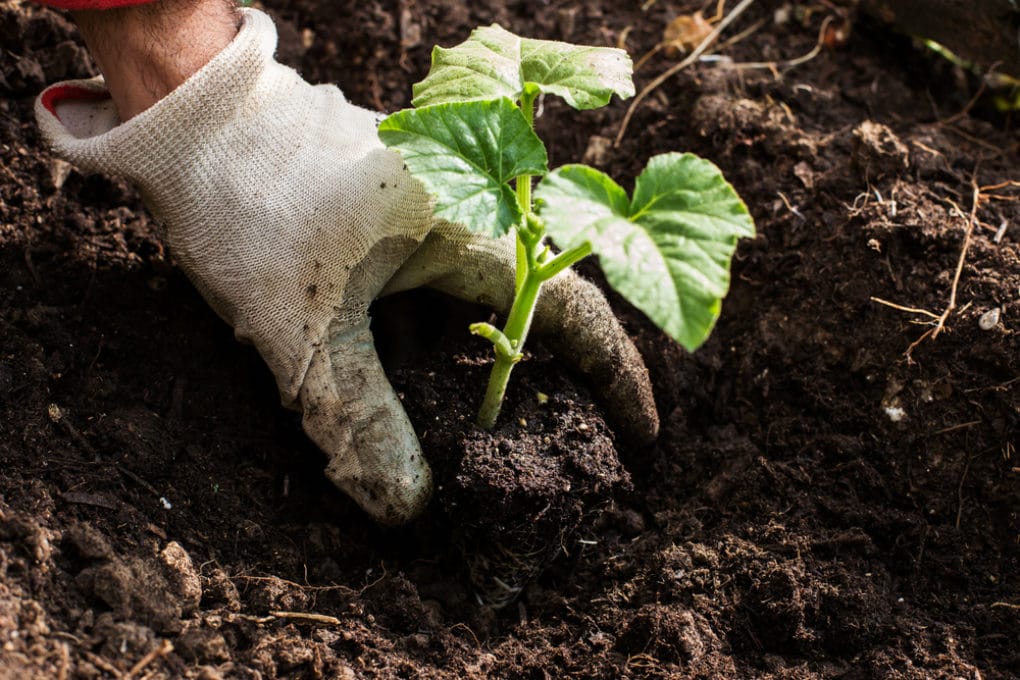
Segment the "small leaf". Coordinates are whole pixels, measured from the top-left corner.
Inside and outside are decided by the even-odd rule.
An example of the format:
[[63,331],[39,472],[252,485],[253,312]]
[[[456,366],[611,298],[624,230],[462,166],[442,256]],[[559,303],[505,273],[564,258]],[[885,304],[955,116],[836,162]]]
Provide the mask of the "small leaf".
[[515,194],[507,182],[520,175],[542,175],[548,171],[545,148],[519,109],[507,98],[493,101],[461,102],[400,111],[384,119],[379,127],[379,136],[385,145],[399,150],[412,175],[423,183],[436,200],[434,212],[437,217],[465,225],[472,230],[498,238],[521,220],[522,213]]
[[572,45],[564,42],[521,38],[494,24],[473,31],[468,40],[452,48],[433,48],[431,69],[426,79],[413,86],[414,106],[421,106],[460,101],[486,100],[501,97],[519,100],[527,85],[531,85],[540,92],[560,96],[576,109],[590,109],[605,106],[613,93],[622,98],[633,96],[632,63],[625,51],[614,48]]
[[541,212],[549,234],[564,250],[590,243],[601,264],[609,284],[691,352],[706,340],[719,314],[730,280],[729,265],[739,237],[754,237],[754,225],[745,205],[714,164],[691,154],[668,153],[653,157],[636,181],[633,200],[607,175],[584,165],[570,165],[558,168],[545,177],[536,189],[536,198],[543,200]]

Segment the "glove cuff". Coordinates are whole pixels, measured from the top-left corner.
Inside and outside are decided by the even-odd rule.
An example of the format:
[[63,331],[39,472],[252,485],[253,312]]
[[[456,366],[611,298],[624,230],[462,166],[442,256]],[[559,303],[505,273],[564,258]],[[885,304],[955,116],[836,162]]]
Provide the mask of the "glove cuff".
[[257,10],[243,9],[239,31],[234,40],[201,69],[173,91],[148,109],[126,122],[121,122],[102,78],[61,82],[44,90],[36,100],[35,112],[40,130],[55,152],[86,172],[100,172],[126,175],[136,182],[143,193],[148,194],[150,186],[159,186],[167,174],[183,163],[189,163],[215,140],[220,128],[236,122],[270,63],[277,44],[276,30],[270,18]]
[[335,86],[311,86],[292,69],[275,62],[276,29],[263,12],[245,10],[234,41],[183,84],[138,116],[120,124],[101,80],[65,83],[46,89],[36,104],[40,127],[56,151],[83,170],[124,175],[136,184],[153,216],[164,226],[165,240],[181,269],[241,340],[254,343],[275,376],[284,403],[294,405],[311,360],[334,318],[349,326],[364,319],[369,303],[425,236],[431,224],[427,195],[402,169],[402,159],[378,142],[375,113],[349,104]]

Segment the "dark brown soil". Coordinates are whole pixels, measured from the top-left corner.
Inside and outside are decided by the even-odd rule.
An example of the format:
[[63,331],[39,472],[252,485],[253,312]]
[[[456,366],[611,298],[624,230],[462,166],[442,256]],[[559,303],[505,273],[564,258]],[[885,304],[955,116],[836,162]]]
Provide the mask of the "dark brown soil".
[[[621,463],[611,434],[591,400],[547,354],[539,358],[532,354],[515,369],[505,408],[494,431],[482,431],[472,423],[489,368],[488,348],[463,333],[442,338],[444,348],[432,347],[437,356],[427,357],[430,348],[419,347],[412,356],[404,355],[403,367],[391,371],[394,385],[411,411],[413,423],[434,468],[437,490],[433,510],[418,522],[420,532],[438,529],[449,534],[436,537],[459,548],[477,602],[500,608],[510,603],[562,551],[571,552],[582,527],[587,531],[616,493],[632,489],[629,478]],[[407,318],[407,299],[378,303],[376,335],[387,335],[386,318]],[[418,293],[415,302],[440,315],[444,311],[434,296]]]
[[[626,105],[577,115],[550,101],[540,122],[556,165],[585,155],[623,181],[656,152],[690,149],[718,163],[753,210],[761,235],[739,246],[732,290],[715,334],[699,352],[688,356],[621,301],[616,305],[651,369],[664,428],[656,445],[641,451],[613,439],[593,401],[539,346],[517,373],[502,433],[487,441],[469,425],[488,350],[464,330],[479,311],[449,310],[431,296],[379,305],[380,334],[417,342],[387,342],[384,354],[442,486],[426,516],[405,530],[380,529],[323,479],[321,455],[304,439],[295,415],[280,409],[271,377],[252,350],[239,345],[178,272],[133,189],[117,178],[84,177],[45,150],[31,116],[33,97],[46,82],[93,73],[71,24],[50,11],[6,0],[0,6],[0,678],[463,678],[1020,678],[1020,381],[1020,205],[1017,184],[982,191],[952,313],[938,337],[924,337],[932,318],[874,301],[941,314],[948,303],[973,204],[973,189],[1019,179],[1020,139],[1009,115],[969,101],[980,83],[974,77],[859,19],[846,4],[757,2],[726,34],[759,29],[723,52],[738,62],[780,61],[810,52],[824,18],[839,14],[852,29],[849,39],[795,68],[734,69],[701,62],[669,80],[639,107],[620,148],[596,154],[600,139],[616,135]],[[699,8],[691,3],[548,2],[403,0],[359,2],[265,2],[281,21],[281,56],[313,81],[337,81],[353,101],[388,111],[406,105],[411,83],[423,76],[432,43],[455,44],[475,25],[497,21],[520,34],[603,44],[625,42],[635,56],[649,50],[673,16]],[[467,484],[478,452],[539,481],[597,460],[604,482],[560,499],[569,530],[549,529],[561,553],[509,606],[497,611],[477,604],[477,556],[501,554],[470,541],[514,484],[497,485],[488,501]],[[638,73],[639,88],[676,61],[661,53]],[[547,438],[552,454],[517,460]]]

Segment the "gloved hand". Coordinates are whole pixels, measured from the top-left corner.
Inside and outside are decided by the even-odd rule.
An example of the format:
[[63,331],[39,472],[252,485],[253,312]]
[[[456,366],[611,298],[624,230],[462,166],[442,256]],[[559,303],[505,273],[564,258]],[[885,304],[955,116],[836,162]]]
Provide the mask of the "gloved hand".
[[[44,91],[35,106],[40,128],[55,150],[83,170],[125,175],[137,184],[182,269],[218,314],[234,328],[237,339],[253,343],[274,374],[285,406],[302,409],[304,431],[328,455],[327,476],[379,522],[393,524],[409,521],[425,507],[431,491],[431,475],[408,418],[379,365],[366,315],[371,301],[381,294],[426,284],[506,313],[512,301],[514,258],[512,241],[486,239],[432,218],[427,195],[406,172],[398,155],[382,146],[375,131],[379,115],[348,103],[336,87],[307,85],[296,72],[273,61],[277,32],[268,16],[246,9],[237,38],[207,65],[153,107],[121,124],[100,79],[57,84]],[[545,285],[536,315],[534,331],[558,339],[563,357],[594,378],[620,422],[635,440],[650,441],[659,424],[645,366],[597,288],[568,272]]]

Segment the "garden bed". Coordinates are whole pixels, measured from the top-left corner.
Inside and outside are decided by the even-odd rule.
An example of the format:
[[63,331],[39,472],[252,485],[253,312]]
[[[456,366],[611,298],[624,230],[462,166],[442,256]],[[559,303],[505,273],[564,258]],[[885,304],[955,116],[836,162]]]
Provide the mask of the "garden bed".
[[[933,320],[949,303],[977,188],[1019,179],[1020,140],[1010,115],[969,103],[978,82],[952,65],[857,17],[849,3],[804,6],[757,2],[726,34],[761,27],[724,52],[738,62],[782,61],[810,53],[827,15],[853,29],[796,68],[728,68],[702,62],[671,78],[642,103],[617,149],[605,144],[617,133],[627,105],[540,120],[578,121],[543,133],[554,166],[581,157],[620,179],[634,176],[653,153],[689,149],[718,164],[752,210],[760,236],[741,243],[719,326],[704,348],[689,356],[619,299],[612,300],[650,367],[663,433],[652,447],[636,448],[613,436],[594,397],[538,344],[515,373],[502,428],[489,440],[470,424],[492,348],[465,330],[479,311],[450,308],[432,294],[382,302],[374,315],[387,337],[415,339],[383,346],[383,358],[436,471],[439,488],[425,517],[403,529],[379,529],[323,478],[321,454],[302,435],[297,415],[280,409],[272,377],[251,348],[237,344],[172,263],[136,193],[119,178],[83,177],[47,152],[31,117],[33,98],[45,82],[92,73],[73,27],[58,15],[18,1],[0,4],[0,467],[0,678],[115,677],[144,677],[865,678],[1008,678],[1020,675],[1020,382],[1020,203],[1015,185],[983,190],[945,331],[919,340]],[[266,2],[282,26],[280,56],[314,82],[337,82],[353,102],[388,111],[406,106],[433,44],[456,45],[474,26],[496,21],[522,35],[626,47],[637,57],[652,47],[671,18],[700,7],[689,3],[530,2],[298,2]],[[572,529],[544,535],[551,549],[514,602],[498,610],[480,605],[471,575],[479,550],[464,534],[494,506],[472,493],[464,454],[504,455],[514,474],[540,480],[599,462],[582,479],[601,479],[561,508]],[[637,72],[638,89],[677,61],[663,52]],[[537,444],[552,447],[526,466]]]

